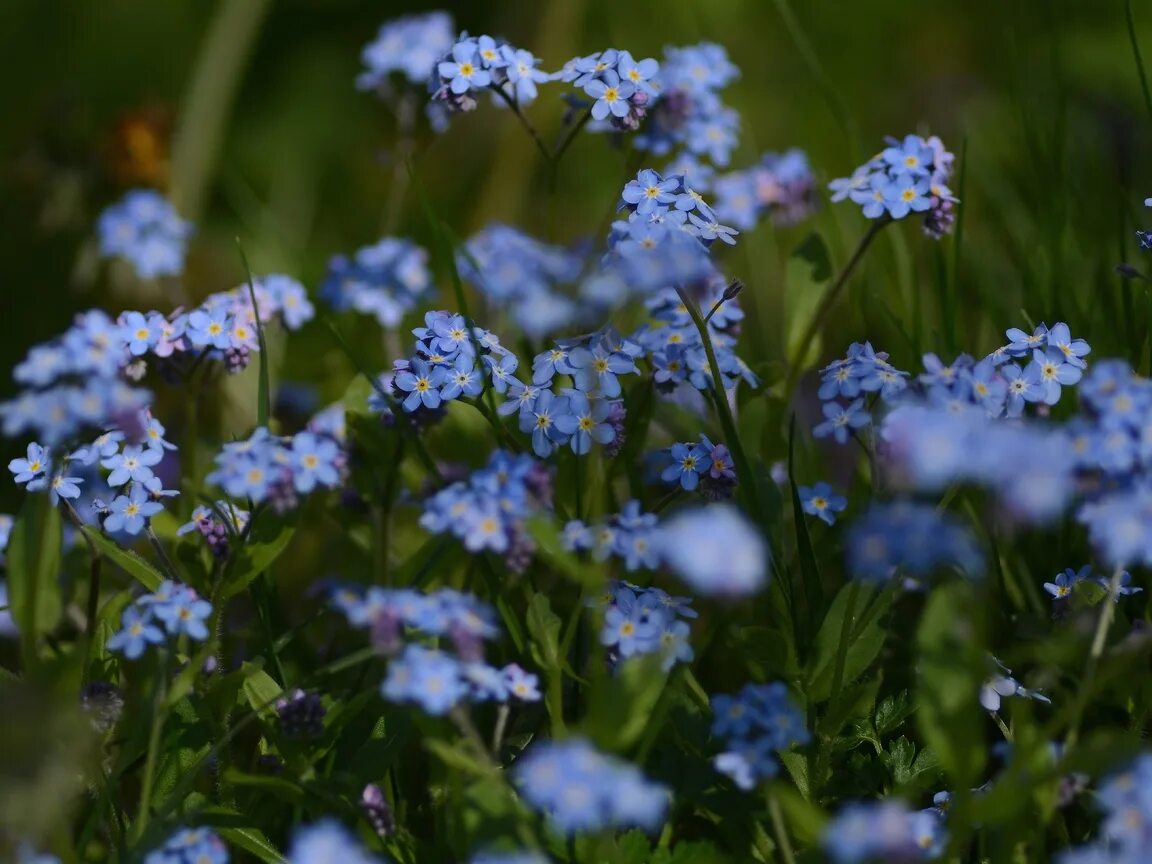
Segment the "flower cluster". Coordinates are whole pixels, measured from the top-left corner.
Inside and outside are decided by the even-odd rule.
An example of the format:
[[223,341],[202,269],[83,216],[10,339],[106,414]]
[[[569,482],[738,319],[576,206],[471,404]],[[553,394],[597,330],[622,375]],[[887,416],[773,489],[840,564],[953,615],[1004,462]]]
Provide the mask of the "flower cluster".
[[660,88],[658,97],[650,108],[649,119],[637,140],[637,147],[658,155],[665,155],[681,149],[695,158],[710,160],[717,166],[727,166],[739,134],[739,114],[723,104],[718,92],[738,77],[739,71],[730,61],[724,47],[714,43],[701,43],[696,45],[666,48],[660,71]]
[[580,316],[580,309],[574,301],[556,292],[557,285],[575,283],[582,270],[581,258],[560,246],[548,245],[508,225],[493,223],[469,239],[465,245],[465,252],[457,255],[457,266],[462,276],[474,284],[491,302],[510,313],[514,322],[531,338],[540,338],[568,326]]
[[[1043,583],[1044,590],[1053,597],[1054,602],[1071,598],[1077,584],[1091,584],[1110,592],[1112,588],[1112,580],[1106,576],[1092,576],[1092,565],[1085,565],[1078,570],[1067,568],[1055,576],[1052,581]],[[1131,585],[1132,577],[1128,571],[1124,570],[1117,575],[1114,602],[1118,603],[1120,598],[1142,592],[1143,588]]]
[[380,28],[375,39],[362,50],[361,58],[365,68],[356,79],[356,86],[362,90],[372,90],[389,95],[394,75],[410,84],[422,86],[427,82],[439,58],[452,47],[454,36],[454,28],[451,16],[442,10],[427,13],[404,16],[385,22]]
[[[353,626],[369,628],[376,648],[392,657],[381,693],[390,701],[415,704],[429,714],[443,715],[461,702],[495,701],[503,704],[514,698],[523,701],[537,701],[540,697],[537,678],[514,663],[498,669],[483,662],[483,642],[498,635],[492,609],[472,596],[445,588],[430,594],[373,587],[362,593],[348,586],[337,590],[332,599]],[[428,648],[416,642],[403,642],[407,631],[417,636],[445,637],[452,643],[452,652]]]
[[123,327],[104,312],[93,310],[76,315],[71,327],[57,339],[31,347],[25,359],[12,370],[15,381],[25,389],[11,401],[0,403],[0,431],[5,437],[12,438],[30,433],[45,444],[53,446],[78,440],[86,430],[111,427],[120,418],[147,407],[152,402],[152,393],[133,387],[125,372],[132,359]]
[[616,758],[599,752],[587,741],[578,738],[535,745],[518,761],[514,769],[515,779],[526,802],[532,807],[547,814],[552,824],[560,833],[567,834],[611,828],[639,827],[649,829],[658,827],[668,806],[669,793],[666,788],[647,780],[637,768]]
[[590,552],[596,560],[604,560],[611,556],[621,559],[629,573],[641,569],[655,569],[659,564],[657,549],[658,518],[655,514],[642,512],[640,501],[632,500],[624,505],[620,512],[609,517],[599,526],[590,526],[579,520],[571,520],[566,524],[563,535],[564,544],[569,551]]
[[194,829],[180,828],[175,831],[164,843],[161,847],[150,852],[144,857],[144,864],[228,864],[230,859],[226,846],[219,836],[207,829],[201,828]]
[[619,209],[629,211],[627,222],[615,222],[608,244],[625,256],[648,250],[656,226],[662,225],[679,229],[700,240],[707,247],[717,239],[728,245],[734,245],[737,231],[719,223],[716,214],[700,193],[690,187],[684,175],[673,174],[665,177],[653,169],[643,169],[623,188]]
[[[685,387],[707,393],[712,389],[712,371],[706,348],[683,300],[674,290],[665,289],[645,301],[651,320],[628,338],[639,345],[652,370],[653,381],[658,392],[669,396],[684,392]],[[750,387],[759,387],[759,380],[735,352],[743,314],[735,296],[742,283],[727,284],[721,279],[710,279],[698,284],[691,298],[708,317],[706,326],[720,372],[723,390],[733,390],[742,380]]]
[[929,576],[940,568],[951,567],[968,576],[978,576],[983,572],[984,556],[967,527],[962,523],[932,506],[905,501],[898,501],[874,506],[852,524],[847,534],[846,547],[849,571],[857,578],[881,584],[897,574],[912,580]]
[[406,313],[432,294],[432,278],[428,266],[428,252],[405,238],[385,237],[376,244],[358,249],[352,256],[336,255],[330,259],[326,276],[320,287],[320,297],[338,311],[350,309],[374,316],[382,327],[397,328]]
[[923,229],[928,236],[938,238],[951,231],[955,219],[953,207],[957,200],[946,185],[952,173],[954,158],[936,135],[926,139],[910,133],[904,139],[886,138],[887,148],[856,170],[851,177],[834,180],[829,186],[833,193],[832,202],[848,198],[862,207],[863,214],[870,219],[885,217],[896,220],[902,219],[913,213],[924,213]]
[[193,510],[190,521],[177,529],[177,535],[181,536],[195,531],[199,533],[216,559],[222,561],[228,557],[231,541],[244,532],[250,520],[250,512],[238,508],[230,502],[218,499],[213,506],[200,505]]
[[890,799],[885,801],[852,803],[845,806],[824,828],[822,845],[834,864],[864,864],[871,861],[889,861],[912,862],[935,860],[942,856],[948,837],[943,813],[936,807],[911,812],[903,801]]
[[713,178],[709,187],[715,196],[714,211],[718,218],[743,230],[752,230],[766,216],[777,227],[792,226],[810,217],[816,208],[816,181],[805,153],[797,148],[781,153],[765,153],[759,162],[747,168],[730,172]]
[[736,486],[737,480],[731,455],[725,444],[715,444],[705,435],[701,433],[699,442],[679,442],[658,452],[661,463],[665,466],[660,475],[662,482],[677,485],[686,491],[699,490],[704,497],[713,500],[730,498]]
[[1091,864],[1095,862],[1117,862],[1125,864],[1146,860],[1152,851],[1152,756],[1146,753],[1138,756],[1122,771],[1109,777],[1100,787],[1096,796],[1097,805],[1104,813],[1102,836],[1097,842],[1065,852],[1058,859],[1059,864]]
[[261,426],[246,440],[226,443],[215,458],[216,467],[205,479],[223,490],[232,498],[249,500],[255,504],[270,502],[280,512],[295,508],[299,495],[309,494],[317,488],[332,489],[342,484],[347,457],[337,441],[327,435],[304,431],[292,436],[275,436]]
[[698,614],[691,606],[691,598],[673,596],[656,587],[644,588],[625,581],[613,581],[601,602],[604,617],[600,635],[600,643],[609,649],[608,661],[613,664],[632,656],[657,653],[662,656],[664,670],[670,669],[678,662],[690,662],[695,656],[689,640],[690,626],[684,619],[695,619]]
[[810,739],[803,714],[792,701],[784,684],[776,682],[768,684],[747,684],[735,695],[718,694],[712,697],[712,734],[720,739],[725,750],[713,760],[716,769],[728,776],[743,790],[751,790],[763,780],[775,777],[779,769],[774,755],[779,751],[807,744]]
[[492,90],[495,97],[516,105],[524,105],[533,102],[537,95],[537,85],[550,80],[549,74],[538,68],[540,60],[528,51],[494,39],[490,36],[471,37],[464,33],[437,64],[429,82],[429,92],[434,103],[442,104],[449,112],[469,111],[477,107],[476,94],[485,90]]
[[496,450],[490,457],[485,467],[472,472],[467,479],[441,489],[426,500],[420,522],[421,527],[435,534],[450,533],[459,538],[472,553],[487,549],[504,556],[512,572],[522,572],[532,561],[535,545],[525,526],[527,517],[551,508],[551,478],[547,468],[530,457]]
[[128,192],[120,201],[104,210],[99,219],[97,227],[101,255],[122,258],[130,262],[141,279],[152,279],[163,276],[179,276],[183,270],[187,242],[193,231],[191,224],[180,218],[174,207],[160,194],[153,190],[139,189]]
[[189,587],[166,579],[154,592],[140,596],[123,612],[120,630],[110,637],[107,643],[108,650],[121,652],[129,659],[138,659],[150,645],[162,644],[183,635],[197,641],[208,639],[207,620],[212,611],[212,605]]
[[591,55],[570,59],[552,78],[575,85],[591,100],[589,111],[592,120],[599,122],[606,121],[609,129],[636,132],[647,113],[648,105],[657,91],[656,77],[660,71],[659,63],[652,58],[636,61],[629,52],[609,49]]

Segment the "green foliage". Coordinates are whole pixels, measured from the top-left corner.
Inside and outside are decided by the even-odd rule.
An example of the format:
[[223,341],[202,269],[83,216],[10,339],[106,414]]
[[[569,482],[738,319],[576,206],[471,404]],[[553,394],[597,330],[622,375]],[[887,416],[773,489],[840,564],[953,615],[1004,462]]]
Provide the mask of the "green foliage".
[[13,526],[6,555],[7,561],[9,601],[12,616],[20,631],[23,660],[30,669],[37,665],[40,639],[55,627],[61,613],[62,603],[59,580],[62,538],[62,519],[45,495],[31,495]]

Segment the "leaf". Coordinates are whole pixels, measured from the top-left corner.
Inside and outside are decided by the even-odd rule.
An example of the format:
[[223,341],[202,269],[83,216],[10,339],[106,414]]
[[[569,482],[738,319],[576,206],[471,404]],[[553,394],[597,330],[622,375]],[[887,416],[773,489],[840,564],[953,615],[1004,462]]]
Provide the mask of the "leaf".
[[773,782],[770,788],[770,794],[777,800],[783,813],[785,822],[801,843],[810,846],[815,845],[820,841],[827,818],[822,810],[807,800],[788,784],[780,782]]
[[198,821],[211,827],[224,839],[233,845],[249,853],[267,864],[288,864],[287,860],[260,830],[250,827],[251,817],[229,809],[218,807],[210,807],[199,811]]
[[913,713],[914,707],[908,691],[904,690],[899,693],[885,698],[877,706],[874,723],[877,736],[885,737],[893,732]]
[[804,357],[796,357],[802,346],[798,343],[814,316],[833,274],[828,250],[819,234],[813,233],[805,238],[789,257],[785,271],[786,287],[785,291],[786,317],[785,345],[790,364],[799,364],[805,368],[813,364],[819,356],[821,339],[818,333],[811,341]]
[[912,766],[916,753],[914,744],[905,737],[901,737],[889,743],[887,750],[881,754],[881,760],[892,776],[897,785],[904,785],[911,776]]
[[[883,609],[891,603],[891,592],[886,592],[876,598],[875,591],[859,583],[853,582],[843,587],[834,599],[815,640],[814,652],[809,667],[807,696],[812,702],[820,702],[833,696],[832,690],[836,661],[849,600],[853,589],[860,592],[849,631],[843,670],[842,684],[847,685],[869,668],[882,649],[886,634],[880,623]],[[869,600],[882,605],[880,609],[873,609],[869,623],[858,633],[861,617],[867,608]]]
[[600,568],[589,565],[564,547],[555,524],[550,518],[539,516],[530,518],[526,523],[527,531],[537,545],[537,553],[560,574],[589,589],[598,590],[604,585],[604,577]]
[[274,702],[283,691],[282,687],[267,673],[257,664],[245,661],[240,669],[247,674],[241,686],[250,707],[266,718],[275,714]]
[[115,541],[93,528],[85,526],[81,529],[87,539],[103,556],[123,570],[151,592],[156,591],[164,579],[163,574],[156,568],[134,551],[122,547]]
[[424,743],[425,748],[448,766],[479,777],[490,777],[493,772],[491,768],[471,753],[466,751],[464,741],[454,745],[438,739],[427,739]]
[[295,519],[296,513],[291,521],[281,521],[272,511],[264,510],[256,516],[244,541],[229,564],[222,594],[225,599],[240,593],[261,573],[266,571],[285,550],[292,538],[296,528]]
[[37,662],[37,648],[40,637],[54,628],[60,616],[62,607],[58,579],[61,563],[62,529],[60,514],[51,504],[47,494],[31,494],[27,499],[11,531],[7,555],[8,581],[10,613],[20,633],[22,654],[25,663],[33,667]]
[[587,722],[589,735],[603,748],[613,751],[622,751],[636,742],[644,731],[667,681],[668,673],[661,668],[662,659],[659,655],[647,654],[624,659],[613,673],[597,680],[591,694]]
[[921,738],[934,752],[954,787],[970,788],[980,782],[987,756],[984,738],[985,719],[977,697],[987,671],[984,647],[984,605],[972,585],[961,581],[936,587],[928,597],[918,630],[918,682],[916,692],[916,723]]
[[784,766],[800,794],[807,800],[810,795],[809,763],[806,755],[798,751],[790,750],[779,752],[780,761]]
[[560,667],[562,661],[559,644],[562,621],[552,610],[547,595],[538,592],[531,599],[527,613],[527,625],[531,640],[531,651],[534,661],[544,670],[552,671]]

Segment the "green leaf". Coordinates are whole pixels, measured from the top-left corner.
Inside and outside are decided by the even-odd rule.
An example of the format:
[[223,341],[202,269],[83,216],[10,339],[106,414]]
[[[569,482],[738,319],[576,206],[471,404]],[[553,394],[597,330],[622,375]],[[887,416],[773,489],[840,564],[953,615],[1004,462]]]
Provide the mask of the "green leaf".
[[936,587],[929,596],[918,629],[918,674],[916,723],[922,740],[932,749],[954,786],[969,788],[979,783],[987,757],[984,733],[986,721],[977,697],[987,672],[984,633],[984,601],[973,585],[962,581]]
[[163,574],[138,554],[131,550],[123,548],[113,540],[92,527],[84,526],[82,530],[86,538],[97,549],[100,554],[119,567],[150,591],[157,590],[164,578]]
[[667,681],[668,673],[661,668],[662,657],[650,654],[629,658],[621,662],[613,673],[597,680],[591,694],[587,722],[589,734],[600,746],[612,751],[622,751],[636,742],[644,731]]
[[885,737],[895,731],[914,711],[914,706],[907,690],[903,690],[897,694],[885,697],[877,706],[874,723],[877,736]]
[[225,840],[268,864],[288,864],[287,860],[260,830],[251,827],[251,817],[230,809],[219,807],[211,807],[202,809],[198,815],[198,822],[211,827]]
[[[845,686],[867,670],[879,654],[883,646],[886,634],[880,623],[883,611],[891,602],[891,592],[876,596],[876,591],[859,583],[850,583],[842,588],[834,599],[815,640],[813,655],[809,667],[807,696],[812,702],[821,702],[833,696],[832,690],[836,660],[849,599],[854,588],[859,591],[859,597],[849,630],[842,682]],[[861,618],[867,609],[871,620],[860,630]],[[869,602],[882,605],[878,608],[869,606]]]
[[794,250],[787,263],[785,274],[786,283],[785,300],[787,310],[785,340],[787,355],[790,364],[799,364],[805,368],[813,364],[819,356],[821,341],[819,334],[812,340],[804,358],[795,356],[801,349],[799,341],[815,315],[821,299],[833,276],[831,261],[826,246],[818,233],[812,233]]
[[560,535],[552,519],[541,516],[529,518],[526,524],[528,533],[536,543],[538,556],[542,558],[560,574],[589,589],[597,591],[604,586],[604,576],[601,568],[593,566],[583,561],[576,555],[564,548]]
[[19,630],[24,663],[35,667],[38,658],[37,647],[41,636],[53,629],[60,617],[62,606],[58,579],[61,563],[62,527],[60,513],[51,505],[48,494],[30,494],[11,531],[7,555],[9,602],[11,615]]
[[531,651],[534,661],[544,670],[554,670],[560,667],[562,662],[559,644],[562,621],[552,610],[547,595],[538,592],[531,599],[527,613],[527,626],[531,639]]
[[776,798],[784,815],[784,820],[799,841],[805,845],[812,846],[819,843],[827,817],[822,810],[807,800],[798,792],[786,783],[776,782],[770,786],[770,794]]
[[466,749],[466,743],[449,744],[443,740],[431,738],[424,742],[425,748],[448,766],[479,777],[490,777],[494,773],[490,767]]
[[242,689],[251,708],[265,717],[269,717],[275,714],[274,702],[283,691],[282,687],[258,665],[247,661],[242,664],[241,670],[246,674],[243,682]]
[[796,615],[798,650],[804,658],[811,632],[810,626],[814,628],[814,616],[825,606],[821,578],[812,545],[795,475],[794,462],[794,451],[796,418],[793,413],[789,426],[788,451],[788,470],[793,510],[793,519],[797,542],[797,553],[800,563],[800,578],[799,591],[794,593],[804,598],[809,614],[805,615],[801,612]]
[[232,597],[244,590],[260,573],[265,572],[286,549],[294,534],[296,513],[291,521],[281,521],[271,510],[264,510],[256,515],[244,541],[229,564],[222,593],[224,598]]

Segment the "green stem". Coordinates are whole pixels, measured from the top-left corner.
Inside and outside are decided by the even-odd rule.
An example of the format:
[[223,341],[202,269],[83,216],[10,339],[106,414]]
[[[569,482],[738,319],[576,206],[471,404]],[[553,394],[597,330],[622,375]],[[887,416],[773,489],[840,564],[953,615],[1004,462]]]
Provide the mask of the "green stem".
[[138,842],[143,835],[149,820],[155,775],[166,712],[164,708],[167,690],[167,651],[161,647],[157,652],[158,660],[157,679],[154,686],[150,733],[142,780],[138,809],[132,832],[133,842]]
[[770,817],[773,827],[774,839],[781,850],[785,864],[795,864],[795,857],[777,797],[769,790],[766,795]]
[[517,118],[528,133],[545,160],[551,164],[555,158],[543,140],[538,131],[522,112],[517,101],[504,90],[503,86],[491,85],[490,89],[502,99]]
[[566,136],[560,143],[552,155],[551,160],[553,171],[553,178],[554,180],[556,170],[563,155],[584,127],[591,119],[591,108],[589,108],[576,124],[573,125]]
[[1073,715],[1065,741],[1065,752],[1069,752],[1076,742],[1082,717],[1090,697],[1094,681],[1104,649],[1109,629],[1113,619],[1123,568],[1118,566],[1114,571],[1108,585],[1108,593],[1104,600],[1073,710]]
[[806,357],[813,341],[826,322],[828,316],[852,274],[859,264],[872,242],[882,229],[892,221],[889,217],[885,216],[871,222],[869,229],[863,236],[848,262],[821,299],[820,303],[797,343],[786,381],[784,392],[784,405],[789,405],[800,377]]
[[709,365],[712,395],[725,438],[725,442],[732,454],[744,499],[751,505],[761,530],[768,530],[765,515],[761,507],[754,476],[738,432],[726,391],[723,385],[723,378],[708,328],[695,303],[682,288],[676,287],[677,294],[694,322],[704,348]]
[[1126,0],[1126,20],[1129,37],[1146,108],[1152,118],[1152,88],[1150,88],[1137,38],[1136,33],[1135,21],[1133,13],[1131,0]]
[[[851,641],[850,636],[854,629],[853,625],[860,592],[860,582],[854,579],[849,588],[849,592],[839,637],[833,671],[833,676],[828,714],[834,714],[838,706],[843,685],[848,647]],[[814,787],[821,782],[829,766],[831,755],[831,742],[825,742],[821,748],[817,764],[816,776],[812,780]]]

